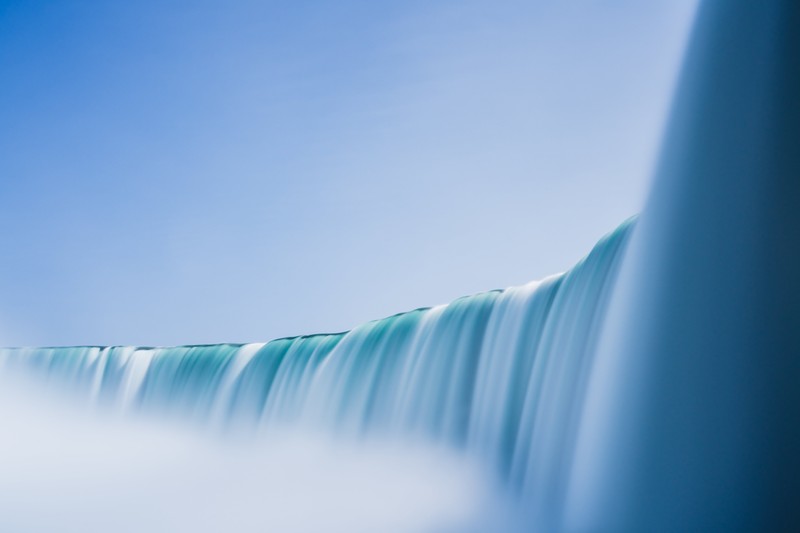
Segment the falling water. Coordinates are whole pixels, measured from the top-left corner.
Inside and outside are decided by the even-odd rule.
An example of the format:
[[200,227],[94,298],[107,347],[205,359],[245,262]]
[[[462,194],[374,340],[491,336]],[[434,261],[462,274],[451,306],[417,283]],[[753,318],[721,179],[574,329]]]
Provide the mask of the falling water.
[[301,336],[262,343],[167,347],[101,347],[13,348],[0,351],[5,371],[20,371],[46,379],[50,386],[65,387],[93,405],[125,411],[155,412],[221,427],[233,425],[256,427],[265,430],[295,423],[354,436],[373,434],[412,436],[464,450],[490,465],[501,483],[534,507],[543,509],[561,497],[594,344],[621,253],[633,225],[632,219],[601,240],[586,258],[569,271],[531,284],[464,297],[446,305],[416,310],[370,322],[345,333]]

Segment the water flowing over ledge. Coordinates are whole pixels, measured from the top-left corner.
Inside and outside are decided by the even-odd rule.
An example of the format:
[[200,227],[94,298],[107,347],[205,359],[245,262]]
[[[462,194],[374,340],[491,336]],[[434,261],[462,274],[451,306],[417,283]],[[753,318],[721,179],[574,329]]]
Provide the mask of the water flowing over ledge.
[[512,489],[545,506],[560,498],[598,329],[625,242],[633,226],[633,218],[602,239],[585,259],[568,272],[526,285],[464,297],[444,306],[419,309],[364,324],[348,332],[279,339],[263,344],[228,344],[170,347],[103,347],[11,348],[0,350],[0,362],[6,371],[20,370],[72,390],[96,405],[134,411],[156,411],[205,423],[243,423],[264,428],[285,423],[304,423],[351,434],[382,432],[420,437],[462,448],[483,458]]

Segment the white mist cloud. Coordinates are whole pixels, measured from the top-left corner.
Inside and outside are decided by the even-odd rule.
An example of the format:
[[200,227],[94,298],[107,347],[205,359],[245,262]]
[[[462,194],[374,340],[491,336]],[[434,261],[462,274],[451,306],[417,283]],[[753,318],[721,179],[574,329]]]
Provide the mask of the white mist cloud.
[[169,427],[151,420],[119,420],[96,414],[81,413],[72,405],[58,405],[53,397],[41,399],[44,390],[6,383],[0,394],[0,416],[4,429],[0,444],[0,530],[20,533],[50,531],[90,533],[98,532],[235,532],[414,532],[474,530],[484,520],[494,504],[489,484],[475,465],[453,453],[439,449],[383,443],[353,443],[292,431],[257,439],[219,439],[183,428]]

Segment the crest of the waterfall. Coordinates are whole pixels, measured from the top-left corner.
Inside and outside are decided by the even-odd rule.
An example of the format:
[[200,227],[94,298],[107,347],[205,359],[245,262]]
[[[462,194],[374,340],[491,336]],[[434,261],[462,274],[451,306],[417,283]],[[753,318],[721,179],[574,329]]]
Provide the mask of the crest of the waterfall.
[[700,8],[649,203],[640,218],[623,264],[591,381],[570,492],[565,529],[579,531],[785,531],[799,528],[800,460],[800,237],[800,4],[794,0],[706,0]]
[[35,378],[46,378],[51,388],[65,387],[89,405],[123,412],[146,411],[225,428],[244,427],[267,433],[288,426],[327,430],[352,437],[388,436],[398,441],[421,441],[462,451],[490,466],[498,482],[520,498],[534,519],[548,524],[551,512],[563,499],[579,415],[596,339],[621,256],[634,223],[633,218],[602,239],[588,255],[568,272],[523,286],[463,297],[447,305],[416,310],[367,323],[347,332],[280,339],[267,343],[161,347],[105,347],[25,348],[0,350],[7,372],[20,371]]

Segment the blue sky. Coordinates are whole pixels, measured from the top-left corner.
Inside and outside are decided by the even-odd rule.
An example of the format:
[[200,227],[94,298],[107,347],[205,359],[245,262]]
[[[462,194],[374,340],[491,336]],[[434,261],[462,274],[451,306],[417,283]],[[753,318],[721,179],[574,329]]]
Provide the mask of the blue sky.
[[465,294],[523,283],[571,267],[601,235],[641,208],[695,0],[413,1],[40,2],[0,0],[0,344],[166,344],[266,340],[279,336],[348,329],[361,322],[411,308],[442,303]]

